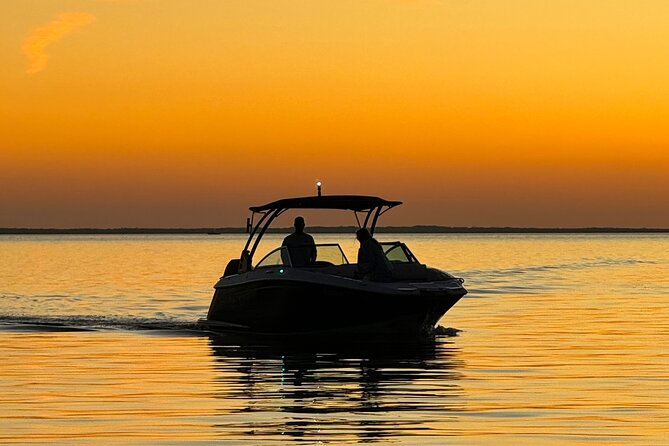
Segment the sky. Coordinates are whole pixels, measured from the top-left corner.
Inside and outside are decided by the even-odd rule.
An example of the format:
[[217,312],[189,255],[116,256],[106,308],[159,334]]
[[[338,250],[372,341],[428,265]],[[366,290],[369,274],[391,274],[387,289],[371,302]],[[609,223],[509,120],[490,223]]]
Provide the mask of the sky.
[[366,194],[405,202],[387,214],[380,224],[403,225],[577,227],[589,226],[669,227],[669,2],[662,0],[504,0],[60,0],[2,0],[0,10],[0,227],[202,227],[243,226],[249,207],[285,197],[315,194],[315,180],[322,180],[325,194]]

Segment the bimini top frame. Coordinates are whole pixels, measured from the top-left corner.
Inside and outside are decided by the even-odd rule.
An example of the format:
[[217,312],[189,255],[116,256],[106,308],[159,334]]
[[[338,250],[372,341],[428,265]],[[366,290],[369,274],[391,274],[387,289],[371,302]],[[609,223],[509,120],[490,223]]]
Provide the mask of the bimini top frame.
[[[264,205],[251,207],[252,216],[247,225],[247,229],[250,233],[249,237],[242,253],[242,264],[246,264],[247,268],[251,265],[252,259],[262,237],[274,220],[288,209],[321,209],[350,210],[354,212],[359,228],[368,228],[373,235],[379,216],[394,207],[403,203],[399,201],[389,201],[375,196],[347,195],[329,195],[325,196],[313,196],[281,199]],[[253,221],[256,213],[263,215],[254,226]],[[365,215],[363,223],[361,224],[358,213]]]

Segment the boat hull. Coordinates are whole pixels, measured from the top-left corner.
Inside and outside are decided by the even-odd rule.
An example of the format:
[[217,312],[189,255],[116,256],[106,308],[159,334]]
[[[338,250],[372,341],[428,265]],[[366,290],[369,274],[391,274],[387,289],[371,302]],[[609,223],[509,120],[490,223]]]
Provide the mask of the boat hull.
[[383,284],[345,279],[343,284],[332,283],[328,284],[308,280],[272,278],[239,283],[217,285],[207,317],[203,323],[211,329],[230,331],[276,334],[335,333],[417,334],[429,332],[439,320],[467,292],[462,286],[417,288],[404,284]]

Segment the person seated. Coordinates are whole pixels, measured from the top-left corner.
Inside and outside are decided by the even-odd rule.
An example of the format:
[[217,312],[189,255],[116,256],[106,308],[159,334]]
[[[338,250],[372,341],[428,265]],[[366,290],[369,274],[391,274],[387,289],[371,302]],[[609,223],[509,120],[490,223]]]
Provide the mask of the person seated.
[[299,216],[294,219],[294,232],[283,239],[282,247],[283,246],[287,247],[289,253],[292,266],[297,267],[306,266],[316,261],[317,252],[314,240],[312,236],[304,232],[305,224],[304,218]]
[[383,249],[379,242],[372,237],[368,229],[362,228],[356,231],[356,237],[360,243],[360,247],[358,253],[358,276],[367,280],[386,282],[392,280],[392,265],[384,254]]

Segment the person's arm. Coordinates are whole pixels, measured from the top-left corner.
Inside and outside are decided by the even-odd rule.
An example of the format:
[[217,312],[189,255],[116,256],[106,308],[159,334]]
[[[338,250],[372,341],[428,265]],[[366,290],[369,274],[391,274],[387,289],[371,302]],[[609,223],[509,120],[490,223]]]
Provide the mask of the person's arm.
[[360,274],[365,274],[370,272],[369,255],[367,248],[363,243],[358,250],[357,269]]
[[379,254],[383,255],[381,250],[380,252],[380,247],[375,246],[370,243],[368,260],[370,272],[374,273],[374,272],[378,271],[379,261]]
[[289,238],[289,236],[288,236],[284,238],[281,247],[286,247],[285,249],[281,249],[281,255],[282,261],[284,265],[288,265],[291,263],[289,258],[290,254],[288,251],[288,244],[287,242]]

